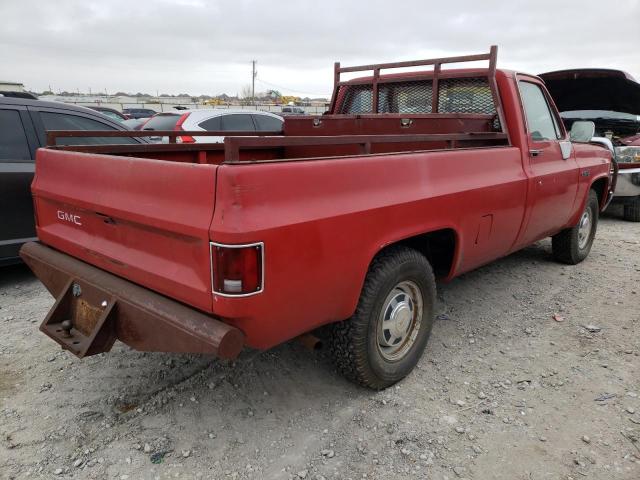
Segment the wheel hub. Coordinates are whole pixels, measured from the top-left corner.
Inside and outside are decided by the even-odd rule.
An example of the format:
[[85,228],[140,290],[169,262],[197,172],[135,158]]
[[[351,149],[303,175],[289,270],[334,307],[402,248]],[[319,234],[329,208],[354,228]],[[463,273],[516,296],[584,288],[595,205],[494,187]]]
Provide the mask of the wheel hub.
[[392,326],[390,327],[392,334],[396,337],[402,337],[407,331],[412,319],[412,310],[409,302],[405,301],[397,305],[394,309],[391,315]]
[[422,317],[422,295],[417,285],[409,281],[404,281],[395,286],[388,295],[383,305],[378,321],[378,347],[382,356],[389,360],[399,360],[406,354],[413,344],[418,332]]
[[591,210],[587,208],[583,214],[580,220],[578,230],[578,245],[580,249],[585,248],[588,242],[591,232],[592,223],[591,216]]

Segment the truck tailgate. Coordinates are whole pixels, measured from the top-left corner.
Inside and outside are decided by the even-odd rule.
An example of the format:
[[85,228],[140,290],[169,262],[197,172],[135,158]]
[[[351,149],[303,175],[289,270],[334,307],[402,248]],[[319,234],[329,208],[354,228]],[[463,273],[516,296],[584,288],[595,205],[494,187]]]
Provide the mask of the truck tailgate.
[[211,311],[212,301],[208,230],[214,211],[216,166],[40,149],[37,154],[35,176],[32,186],[36,210],[37,234],[43,243],[117,275],[205,311]]

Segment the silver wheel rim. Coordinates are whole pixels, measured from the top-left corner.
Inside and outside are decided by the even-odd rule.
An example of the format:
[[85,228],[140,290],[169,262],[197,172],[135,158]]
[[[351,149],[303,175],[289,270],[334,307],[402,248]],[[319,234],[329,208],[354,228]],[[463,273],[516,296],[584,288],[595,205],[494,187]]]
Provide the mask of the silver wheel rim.
[[377,341],[379,353],[387,360],[394,361],[402,359],[408,352],[414,344],[420,329],[423,311],[422,293],[417,285],[410,281],[403,281],[396,285],[387,296],[379,315]]
[[584,249],[588,242],[591,232],[592,226],[592,222],[591,209],[587,208],[583,214],[580,220],[578,230],[578,246],[580,249]]

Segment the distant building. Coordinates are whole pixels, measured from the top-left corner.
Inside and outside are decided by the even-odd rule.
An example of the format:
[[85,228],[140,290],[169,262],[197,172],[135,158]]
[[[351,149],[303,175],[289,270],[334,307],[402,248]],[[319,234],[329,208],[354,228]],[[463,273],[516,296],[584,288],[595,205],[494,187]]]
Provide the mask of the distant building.
[[24,85],[22,83],[16,82],[0,81],[0,91],[16,91],[21,92],[25,91]]

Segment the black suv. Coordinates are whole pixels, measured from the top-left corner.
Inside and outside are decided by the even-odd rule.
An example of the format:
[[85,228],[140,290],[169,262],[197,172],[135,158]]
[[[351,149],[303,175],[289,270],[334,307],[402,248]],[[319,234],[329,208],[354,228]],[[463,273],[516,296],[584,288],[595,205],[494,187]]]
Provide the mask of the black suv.
[[[34,162],[36,149],[46,145],[46,130],[128,130],[119,123],[93,110],[84,107],[54,102],[0,96],[0,266],[19,261],[18,252],[20,247],[24,242],[35,240],[34,215],[30,187],[34,172]],[[129,138],[94,138],[67,138],[59,139],[58,144],[90,144],[138,143],[144,140]]]

